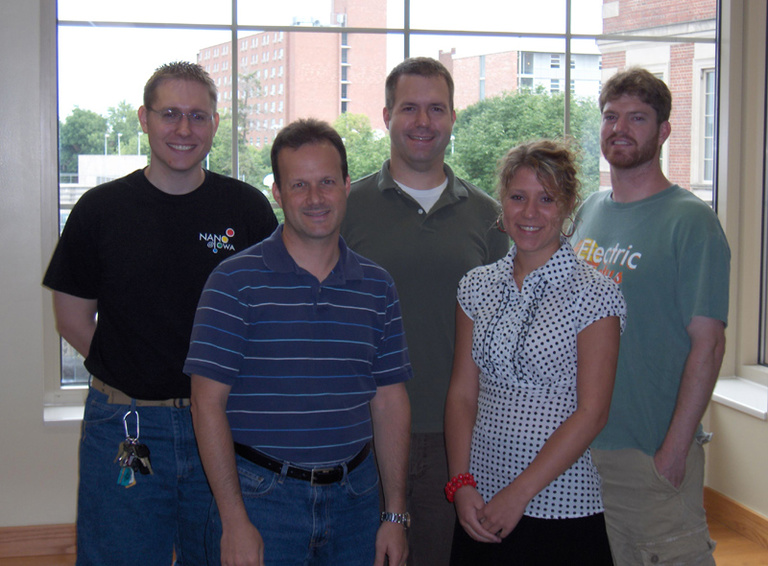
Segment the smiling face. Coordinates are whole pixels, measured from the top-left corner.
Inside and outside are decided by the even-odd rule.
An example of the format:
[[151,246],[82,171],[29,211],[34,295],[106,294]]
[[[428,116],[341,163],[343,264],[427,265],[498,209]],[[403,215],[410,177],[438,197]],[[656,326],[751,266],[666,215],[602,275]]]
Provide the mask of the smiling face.
[[528,272],[544,264],[560,248],[560,237],[565,215],[555,200],[545,189],[539,180],[534,170],[529,167],[520,167],[505,188],[502,198],[502,211],[505,230],[517,246],[517,259],[525,261]]
[[445,150],[449,142],[456,113],[451,110],[450,97],[448,86],[444,78],[440,76],[425,77],[417,75],[404,74],[400,77],[396,85],[394,103],[391,109],[384,108],[384,120],[390,132],[391,146],[391,158],[394,167],[407,169],[414,172],[429,172],[442,169]]
[[[151,150],[151,161],[146,173],[148,179],[158,187],[175,186],[183,187],[192,184],[188,189],[190,191],[197,187],[202,180],[201,163],[210,150],[220,117],[215,113],[208,89],[200,82],[177,79],[164,80],[157,88],[152,109],[142,106],[139,110],[139,117],[143,131],[147,133]],[[192,112],[204,113],[212,118],[201,124],[191,124],[188,117],[184,116],[175,124],[166,123],[160,113],[172,109],[186,114]]]
[[620,169],[631,169],[654,162],[658,164],[660,151],[670,132],[669,122],[657,123],[657,113],[652,107],[633,95],[623,95],[618,98],[607,102],[603,108],[600,136],[602,153],[611,166]]
[[307,143],[296,149],[286,147],[280,151],[277,157],[280,171],[281,186],[273,185],[273,195],[285,214],[283,237],[294,243],[315,245],[322,242],[336,245],[340,228],[346,209],[346,199],[350,189],[350,177],[343,177],[339,152],[331,143],[326,141],[318,143]]

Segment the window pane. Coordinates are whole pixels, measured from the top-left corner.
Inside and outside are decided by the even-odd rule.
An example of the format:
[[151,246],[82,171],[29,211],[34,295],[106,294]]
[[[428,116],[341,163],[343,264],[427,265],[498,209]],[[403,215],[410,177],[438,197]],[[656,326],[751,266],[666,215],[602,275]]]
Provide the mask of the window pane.
[[160,2],[156,0],[133,0],[129,3],[99,0],[58,0],[58,19],[92,22],[102,21],[109,22],[128,22],[180,24],[211,24],[228,25],[231,20],[231,0],[164,0]]
[[565,0],[539,0],[532,2],[525,0],[509,0],[503,3],[496,0],[475,0],[469,5],[466,0],[443,0],[437,6],[433,0],[411,0],[411,26],[416,29],[516,32],[528,34],[537,33],[564,33],[566,29],[565,14]]
[[[205,166],[267,189],[271,183],[269,148],[279,128],[300,117],[315,116],[335,124],[346,141],[353,179],[376,170],[388,155],[388,135],[382,117],[385,76],[405,55],[438,57],[455,75],[457,120],[447,158],[460,174],[493,193],[496,161],[511,146],[533,137],[558,137],[567,132],[576,140],[585,193],[609,186],[608,169],[599,154],[597,97],[603,80],[628,65],[642,65],[669,82],[674,97],[673,134],[661,158],[669,178],[711,202],[716,147],[714,106],[715,0],[670,2],[671,9],[661,12],[642,3],[623,4],[598,0],[571,0],[571,33],[596,36],[572,40],[565,36],[567,0],[542,0],[536,2],[477,0],[468,11],[466,2],[446,0],[437,11],[428,0],[410,0],[409,21],[416,32],[403,34],[404,0],[288,0],[275,4],[239,1],[237,42],[231,44],[231,31],[174,29],[174,24],[230,25],[231,0],[150,2],[138,0],[127,9],[102,0],[59,0],[59,18],[96,24],[59,26],[61,222],[84,189],[146,164],[147,141],[134,122],[144,83],[155,67],[173,60],[198,61],[211,74],[219,90],[220,128]],[[82,68],[99,70],[98,79],[83,85]],[[394,29],[390,34],[354,34],[356,28]],[[84,139],[71,140],[77,124],[87,124]],[[127,22],[126,27],[99,27],[99,21]],[[169,26],[159,29],[130,26],[130,22]],[[514,18],[488,18],[501,12],[514,14]],[[65,373],[71,352],[64,348]],[[284,30],[263,30],[264,26],[285,26]],[[554,34],[545,39],[528,34]]]
[[[58,43],[59,65],[60,180],[59,203],[61,228],[74,204],[85,191],[96,185],[122,176],[147,165],[148,143],[139,126],[137,111],[141,104],[144,84],[157,66],[175,60],[195,60],[200,46],[220,43],[228,34],[224,32],[122,28],[74,27],[59,27]],[[80,357],[69,345],[62,341],[62,385],[85,385],[88,378]],[[98,69],[98,77],[84,85],[82,69]],[[129,50],[124,46],[136,46]]]
[[293,25],[310,26],[345,26],[344,10],[333,11],[333,2],[329,0],[283,0],[279,2],[270,3],[268,7],[262,2],[244,1],[238,2],[238,24],[247,26],[251,25],[266,26],[289,26]]
[[587,34],[596,35],[602,33],[603,29],[603,18],[604,2],[601,0],[571,0],[571,32],[575,34]]

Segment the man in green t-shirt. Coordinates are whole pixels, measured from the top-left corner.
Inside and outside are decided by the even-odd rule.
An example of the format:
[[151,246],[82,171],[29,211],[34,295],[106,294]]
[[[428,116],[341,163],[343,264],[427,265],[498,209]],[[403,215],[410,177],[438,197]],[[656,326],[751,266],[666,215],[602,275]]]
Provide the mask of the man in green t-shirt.
[[599,100],[602,114],[601,149],[610,166],[612,190],[594,193],[579,210],[573,241],[576,254],[619,283],[627,303],[627,327],[622,337],[616,381],[608,424],[592,445],[592,455],[602,477],[606,524],[616,565],[655,563],[715,564],[703,506],[704,443],[708,439],[699,426],[716,382],[725,347],[724,329],[727,321],[730,250],[713,209],[694,195],[669,181],[662,171],[659,159],[662,145],[670,135],[671,94],[665,83],[644,69],[632,68],[614,75],[605,83]]

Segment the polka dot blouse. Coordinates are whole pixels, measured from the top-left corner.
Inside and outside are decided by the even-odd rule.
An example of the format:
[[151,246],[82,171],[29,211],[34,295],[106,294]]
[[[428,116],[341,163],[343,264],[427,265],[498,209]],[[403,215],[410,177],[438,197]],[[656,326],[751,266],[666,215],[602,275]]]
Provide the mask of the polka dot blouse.
[[[474,323],[472,356],[480,371],[478,410],[472,438],[470,470],[485,501],[512,482],[531,462],[549,437],[576,409],[577,334],[596,320],[619,315],[623,331],[627,308],[617,285],[576,257],[569,243],[563,239],[560,248],[547,263],[529,274],[519,291],[513,280],[513,259],[517,249],[513,245],[507,256],[495,263],[473,269],[460,281],[458,295],[460,306]],[[571,467],[532,499],[525,511],[527,516],[550,519],[583,517],[603,512],[599,478],[588,449]]]

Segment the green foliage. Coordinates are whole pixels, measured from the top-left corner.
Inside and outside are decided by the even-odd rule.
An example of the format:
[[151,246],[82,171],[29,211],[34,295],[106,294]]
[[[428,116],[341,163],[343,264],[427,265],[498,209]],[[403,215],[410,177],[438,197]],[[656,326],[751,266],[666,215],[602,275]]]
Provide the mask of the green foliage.
[[[454,138],[446,153],[446,161],[460,177],[467,179],[490,194],[495,194],[497,161],[511,148],[520,143],[541,137],[563,139],[564,94],[551,95],[539,88],[536,92],[522,91],[487,99],[458,112],[453,131]],[[116,107],[110,107],[106,119],[95,112],[76,108],[60,127],[60,172],[76,172],[78,154],[102,154],[104,150],[104,134],[109,133],[107,152],[117,154],[117,132],[121,133],[121,154],[137,154],[137,143],[141,143],[141,153],[148,153],[148,138],[137,134],[141,131],[136,110],[123,100]],[[264,185],[264,178],[271,173],[270,147],[257,148],[246,143],[246,118],[241,116],[243,128],[238,136],[239,171],[232,173],[232,116],[224,110],[206,165],[210,169],[225,175],[234,176],[262,190],[271,188]],[[372,129],[368,116],[345,113],[336,118],[334,126],[344,140],[347,149],[350,178],[355,180],[377,171],[390,154],[390,137]],[[573,99],[571,106],[571,142],[577,153],[583,197],[598,189],[599,183],[599,135],[600,113],[595,101],[587,99]],[[240,76],[246,94],[241,111],[253,107],[247,103],[258,96],[260,85],[252,75]]]
[[142,131],[139,121],[137,111],[131,104],[123,100],[116,106],[108,108],[107,121],[110,131],[109,147],[110,149],[109,153],[118,154],[118,134],[121,134],[119,146],[121,155],[136,154],[136,144],[138,137],[138,133]]
[[107,119],[92,111],[75,107],[71,113],[60,126],[59,142],[60,146],[59,167],[61,173],[73,173],[77,171],[77,156],[81,154],[104,154],[105,133],[109,133]]
[[344,113],[337,118],[333,125],[344,141],[347,153],[349,172],[350,177],[353,181],[380,170],[383,162],[389,158],[390,148],[390,143],[388,135],[382,136],[372,129],[369,118],[365,115]]
[[247,143],[249,132],[249,116],[256,114],[256,105],[253,101],[261,97],[262,93],[261,83],[256,77],[256,73],[252,72],[247,74],[239,74],[239,81],[238,86],[240,98],[238,102],[238,132],[241,144]]
[[244,143],[243,138],[238,135],[238,148],[239,170],[237,175],[233,175],[232,168],[232,115],[224,112],[220,117],[219,127],[213,142],[209,156],[207,166],[210,170],[229,176],[234,176],[260,189],[266,188],[263,182],[265,177],[272,172],[269,160],[269,147],[259,148]]
[[[492,195],[496,194],[497,170],[498,162],[509,149],[521,143],[539,138],[563,139],[564,109],[564,94],[551,95],[538,88],[537,92],[525,91],[509,93],[481,101],[458,112],[453,132],[455,137],[454,152],[447,157],[447,161],[457,173]],[[574,99],[571,104],[571,129],[572,147],[577,154],[583,196],[596,190],[599,184],[599,144],[598,135],[600,114],[595,101],[585,99]]]

